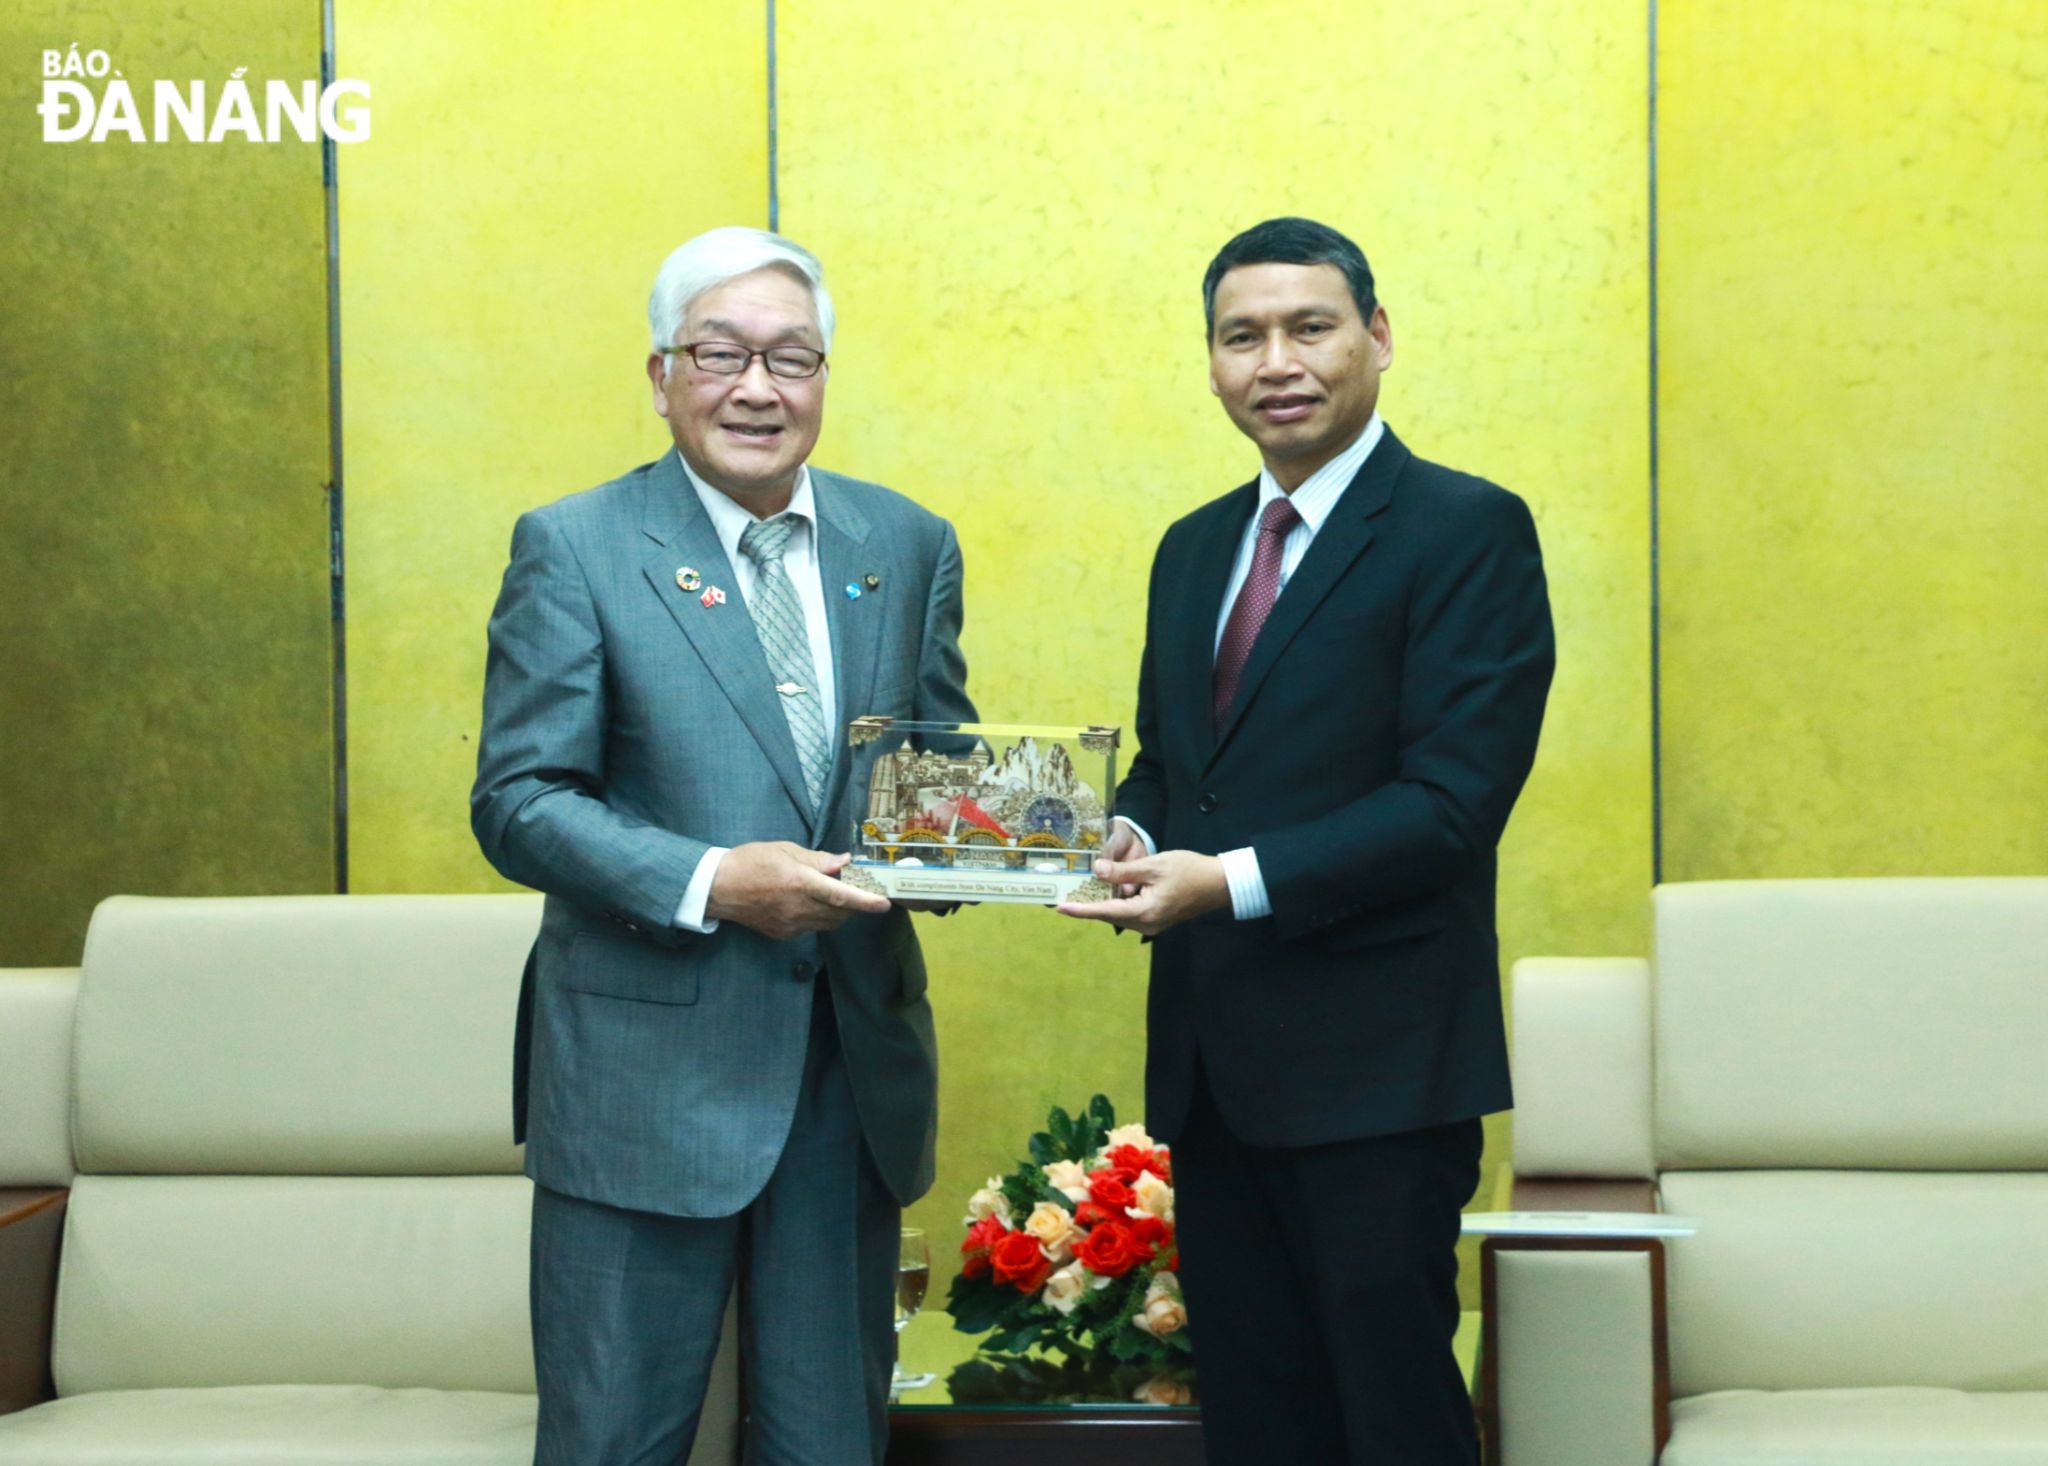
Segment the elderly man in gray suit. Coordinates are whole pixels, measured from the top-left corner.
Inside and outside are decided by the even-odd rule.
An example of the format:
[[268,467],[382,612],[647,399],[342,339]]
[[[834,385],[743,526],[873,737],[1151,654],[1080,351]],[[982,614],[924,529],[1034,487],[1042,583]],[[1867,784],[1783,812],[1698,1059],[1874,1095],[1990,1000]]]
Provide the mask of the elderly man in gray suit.
[[729,1293],[739,1276],[751,1462],[811,1466],[882,1460],[900,1210],[932,1183],[936,1051],[919,946],[905,911],[839,880],[865,801],[865,767],[850,758],[843,721],[863,713],[971,721],[960,646],[962,559],[950,524],[889,490],[807,466],[820,427],[834,315],[816,258],[778,235],[730,227],[689,240],[663,263],[650,298],[652,399],[677,449],[604,485],[521,516],[492,622],[472,826],[494,866],[549,898],[521,995],[514,1103],[534,1192],[531,1298],[540,1404],[537,1463],[682,1463],[689,1453]]

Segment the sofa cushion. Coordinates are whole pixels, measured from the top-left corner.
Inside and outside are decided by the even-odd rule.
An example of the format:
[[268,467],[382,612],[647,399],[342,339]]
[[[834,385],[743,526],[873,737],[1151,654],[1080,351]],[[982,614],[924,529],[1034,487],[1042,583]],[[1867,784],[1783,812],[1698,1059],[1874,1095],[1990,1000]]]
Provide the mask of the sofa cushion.
[[536,1402],[532,1395],[355,1386],[274,1386],[113,1391],[75,1395],[0,1418],[0,1459],[12,1466],[215,1466],[459,1466],[528,1466],[532,1459]]
[[[2048,1390],[2048,1335],[2041,1304],[2048,1296],[2048,1250],[2036,1242],[2048,1220],[2048,1174],[1787,1172],[1669,1172],[1661,1179],[1666,1209],[1699,1220],[1699,1233],[1669,1245],[1667,1258],[1672,1384],[1680,1396],[1732,1389],[1792,1390],[1917,1385],[1988,1391]],[[2036,1462],[2048,1463],[2048,1436],[2043,1436]]]
[[81,1175],[71,1195],[60,1272],[52,1361],[60,1396],[106,1391],[227,1385],[318,1384],[524,1392],[534,1389],[528,1328],[526,1275],[531,1189],[524,1177],[124,1177]]
[[1660,1466],[2041,1466],[2048,1458],[2048,1392],[1973,1393],[1927,1387],[1782,1392],[1734,1391],[1673,1400],[1673,1432]]
[[2048,1170],[2048,1066],[2041,1063],[2041,1035],[2048,1030],[2048,877],[1717,882],[1661,886],[1656,893],[1655,1059],[1657,1148],[1664,1168],[1813,1167]]
[[441,1174],[519,1171],[522,1158],[511,1137],[511,1056],[519,977],[540,920],[540,897],[467,895],[152,899],[119,896],[100,904],[88,932],[77,1016],[75,1141],[79,1171],[100,1173]]

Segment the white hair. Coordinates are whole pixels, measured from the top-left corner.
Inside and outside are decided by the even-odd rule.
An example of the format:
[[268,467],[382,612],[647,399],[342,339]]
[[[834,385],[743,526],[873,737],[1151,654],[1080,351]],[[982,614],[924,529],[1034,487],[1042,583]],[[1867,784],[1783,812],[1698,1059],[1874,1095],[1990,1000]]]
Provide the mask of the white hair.
[[834,311],[818,259],[807,250],[778,234],[743,226],[725,226],[696,236],[671,252],[658,271],[647,305],[653,351],[677,344],[688,307],[697,297],[731,280],[763,268],[780,268],[800,277],[809,286],[814,302],[823,348],[829,353],[835,324]]

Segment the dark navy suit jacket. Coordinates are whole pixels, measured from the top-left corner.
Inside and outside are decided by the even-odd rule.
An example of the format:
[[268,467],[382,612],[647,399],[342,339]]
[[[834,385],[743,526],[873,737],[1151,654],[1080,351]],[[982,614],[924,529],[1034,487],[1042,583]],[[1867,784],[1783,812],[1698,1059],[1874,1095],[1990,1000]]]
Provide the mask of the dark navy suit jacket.
[[1198,1062],[1224,1119],[1250,1143],[1293,1147],[1409,1130],[1505,1109],[1511,1104],[1495,925],[1496,847],[1534,757],[1555,654],[1536,527],[1523,501],[1495,484],[1418,459],[1388,431],[1338,501],[1268,616],[1220,730],[1210,712],[1214,633],[1233,563],[1258,496],[1253,482],[1175,522],[1162,539],[1152,571],[1137,720],[1139,746],[1116,809],[1143,825],[1163,849],[1255,849],[1271,902],[1271,916],[1238,923],[1227,909],[1170,929],[1153,944],[1146,1103],[1148,1128],[1171,1141],[1187,1118]]

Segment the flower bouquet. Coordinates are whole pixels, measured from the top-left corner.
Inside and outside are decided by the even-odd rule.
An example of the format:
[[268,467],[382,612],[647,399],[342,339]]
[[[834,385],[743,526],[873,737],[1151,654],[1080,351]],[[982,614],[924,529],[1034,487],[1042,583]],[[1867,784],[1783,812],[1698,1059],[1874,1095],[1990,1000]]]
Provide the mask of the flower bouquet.
[[1054,1107],[1046,1128],[1029,1139],[1029,1159],[1005,1177],[993,1177],[969,1199],[961,1266],[946,1303],[957,1330],[985,1335],[981,1358],[958,1367],[950,1381],[955,1398],[1058,1399],[1102,1395],[1178,1404],[1191,1398],[1192,1350],[1179,1280],[1170,1153],[1135,1124],[1118,1127],[1108,1098],[1097,1094],[1078,1118]]

